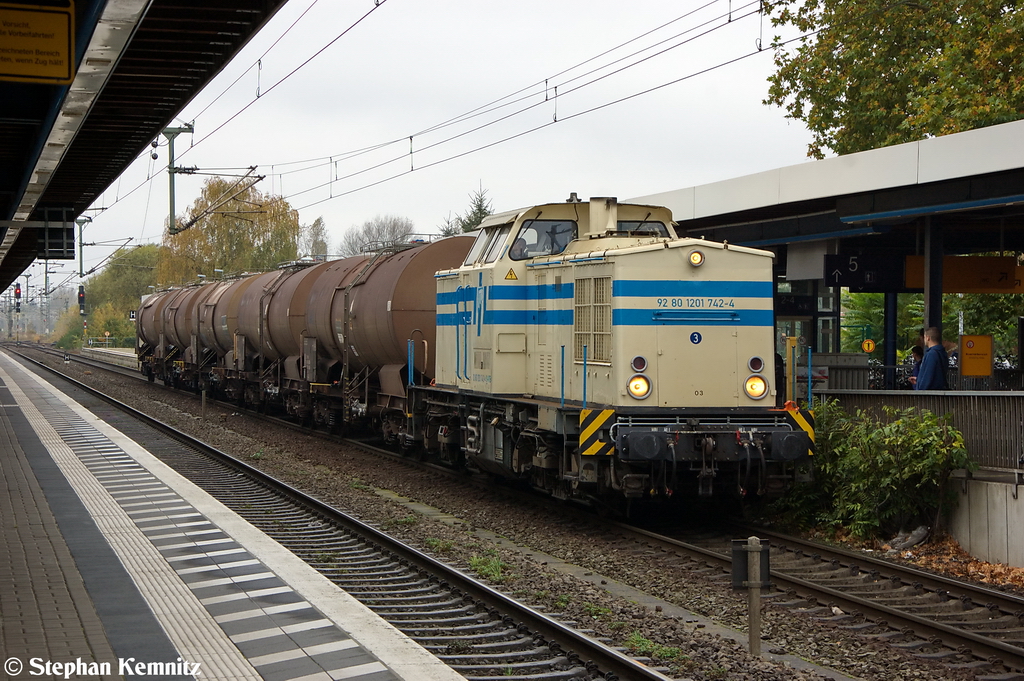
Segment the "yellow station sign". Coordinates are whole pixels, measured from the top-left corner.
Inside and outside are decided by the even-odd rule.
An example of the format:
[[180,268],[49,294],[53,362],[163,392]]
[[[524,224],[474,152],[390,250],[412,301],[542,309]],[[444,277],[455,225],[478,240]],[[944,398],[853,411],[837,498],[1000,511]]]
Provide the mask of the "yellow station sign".
[[4,3],[0,3],[0,80],[68,85],[74,79],[74,4],[69,1],[67,7],[49,7]]
[[[943,293],[1013,293],[1016,284],[1017,266],[1015,257],[976,256],[945,256],[942,263],[943,275]],[[906,256],[905,281],[907,288],[919,289],[924,287],[924,256]]]
[[993,337],[989,335],[961,335],[959,349],[960,359],[961,376],[993,376]]

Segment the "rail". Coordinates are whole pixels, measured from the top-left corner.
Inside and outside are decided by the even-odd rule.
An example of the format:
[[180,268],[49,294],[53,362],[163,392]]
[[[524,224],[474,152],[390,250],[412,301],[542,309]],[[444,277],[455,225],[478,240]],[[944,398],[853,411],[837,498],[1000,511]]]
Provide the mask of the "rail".
[[[490,668],[502,669],[504,679],[538,679],[583,678],[586,669],[594,679],[672,681],[660,671],[576,629],[526,605],[458,569],[440,561],[234,457],[11,348],[13,354],[82,391],[105,402],[140,423],[183,444],[209,461],[197,467],[188,453],[164,461],[264,531],[381,616],[457,670],[472,678],[491,678]],[[467,645],[465,654],[449,652],[429,643],[460,635],[452,621],[452,604],[460,600],[478,631],[489,622],[505,630],[495,639],[507,642],[502,651],[481,636],[480,651]],[[418,594],[410,606],[415,618],[395,603],[394,588],[412,581]],[[346,569],[342,553],[365,559],[368,552],[374,570]],[[230,470],[231,485],[215,488],[211,481],[224,481],[222,470],[210,471],[212,463]],[[339,530],[346,534],[342,546],[329,543]],[[370,588],[364,588],[369,574]]]

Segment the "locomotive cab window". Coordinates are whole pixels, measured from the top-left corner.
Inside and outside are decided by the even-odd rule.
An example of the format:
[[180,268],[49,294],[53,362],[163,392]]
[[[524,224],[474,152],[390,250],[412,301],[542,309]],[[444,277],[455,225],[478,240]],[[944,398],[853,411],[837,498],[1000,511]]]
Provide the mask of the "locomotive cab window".
[[511,230],[511,225],[506,225],[494,230],[494,236],[487,249],[485,259],[485,263],[491,263],[495,261],[503,249],[507,236]]
[[522,260],[539,256],[557,255],[563,252],[571,241],[575,238],[577,225],[575,221],[567,220],[529,220],[523,223],[509,252],[511,260]]
[[[504,238],[511,229],[511,225],[506,225],[499,228],[487,228],[480,231],[464,262],[465,265],[471,265],[478,262],[483,258],[484,254],[489,254],[495,247],[500,249],[500,245],[504,243]],[[494,261],[491,257],[487,262]]]

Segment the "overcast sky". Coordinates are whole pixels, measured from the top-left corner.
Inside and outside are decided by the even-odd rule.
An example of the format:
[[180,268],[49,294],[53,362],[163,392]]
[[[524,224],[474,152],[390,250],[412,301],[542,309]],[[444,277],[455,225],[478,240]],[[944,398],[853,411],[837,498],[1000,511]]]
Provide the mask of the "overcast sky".
[[[756,14],[758,3],[648,0],[518,0],[512,3],[481,0],[384,0],[291,0],[216,79],[179,114],[180,122],[195,122],[195,135],[180,135],[175,142],[176,165],[240,172],[253,165],[264,178],[257,189],[286,197],[305,225],[323,216],[335,247],[344,231],[380,214],[411,218],[417,231],[433,232],[446,217],[467,210],[472,191],[485,188],[495,211],[566,199],[570,195],[631,197],[712,182],[806,161],[808,133],[802,124],[785,119],[782,110],[762,104],[773,67],[769,46],[774,30]],[[143,155],[96,201],[84,242],[158,243],[168,214],[167,146],[161,137],[157,161]],[[203,177],[178,176],[176,214],[183,215],[199,195]],[[86,247],[86,271],[104,260],[117,244]]]

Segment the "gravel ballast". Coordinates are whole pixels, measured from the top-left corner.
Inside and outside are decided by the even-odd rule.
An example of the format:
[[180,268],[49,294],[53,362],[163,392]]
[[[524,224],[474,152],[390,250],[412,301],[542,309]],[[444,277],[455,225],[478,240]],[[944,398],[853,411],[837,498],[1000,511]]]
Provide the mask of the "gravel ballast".
[[[666,556],[622,549],[622,538],[610,537],[585,521],[551,517],[552,512],[509,501],[506,496],[387,460],[358,449],[299,434],[219,406],[207,406],[207,420],[200,418],[200,400],[107,372],[85,369],[73,363],[67,373],[79,380],[216,447],[447,562],[468,569],[473,557],[490,559],[492,584],[548,613],[570,620],[619,646],[639,651],[681,679],[738,679],[754,681],[825,678],[814,669],[802,669],[767,658],[787,654],[839,672],[827,676],[876,680],[972,679],[972,672],[952,669],[841,628],[843,623],[768,604],[762,610],[762,658],[750,656],[745,648],[746,596],[731,590],[729,580],[708,572],[695,572]],[[699,615],[695,618],[670,614],[670,609],[613,595],[596,577],[583,580],[538,561],[511,546],[508,542],[554,556],[585,571],[621,583]],[[428,505],[462,521],[456,524],[418,513],[393,495]],[[722,636],[706,626],[704,618],[742,631],[737,637]],[[60,361],[39,356],[45,363],[56,366]]]

